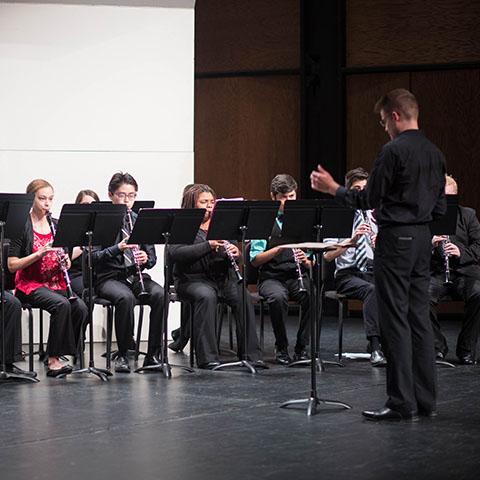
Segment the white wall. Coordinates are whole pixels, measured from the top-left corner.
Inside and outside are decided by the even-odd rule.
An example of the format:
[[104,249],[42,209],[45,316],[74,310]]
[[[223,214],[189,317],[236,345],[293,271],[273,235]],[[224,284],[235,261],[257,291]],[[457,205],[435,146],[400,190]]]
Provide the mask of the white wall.
[[[59,214],[62,203],[72,203],[79,189],[90,188],[98,192],[102,199],[107,199],[107,185],[112,173],[121,170],[130,172],[139,183],[139,199],[154,199],[158,207],[178,207],[183,186],[193,180],[193,103],[194,13],[192,1],[90,1],[84,3],[74,0],[59,2],[1,2],[0,10],[0,192],[22,192],[32,178],[45,178],[55,186],[54,214]],[[104,317],[100,309],[95,316],[95,334],[98,339],[104,329]],[[151,274],[157,281],[162,282],[162,265],[161,261]],[[178,310],[173,308],[171,326],[178,322]],[[160,260],[162,252],[157,248]]]

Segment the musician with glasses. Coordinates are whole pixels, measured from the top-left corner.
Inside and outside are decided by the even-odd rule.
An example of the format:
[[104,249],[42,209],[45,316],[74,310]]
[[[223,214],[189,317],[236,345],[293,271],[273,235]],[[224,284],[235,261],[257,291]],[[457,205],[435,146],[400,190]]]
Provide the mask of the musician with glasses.
[[[267,302],[275,338],[275,362],[287,366],[292,360],[288,351],[288,340],[285,323],[288,316],[288,304],[290,298],[301,305],[301,316],[297,332],[293,361],[299,361],[309,359],[306,349],[309,342],[310,307],[309,280],[306,271],[310,265],[310,261],[302,250],[296,250],[280,249],[274,242],[280,237],[283,223],[283,208],[287,200],[296,200],[297,194],[297,183],[293,177],[287,174],[279,174],[274,177],[271,183],[270,190],[272,200],[280,201],[280,208],[272,232],[270,240],[252,240],[250,251],[250,260],[253,266],[259,269],[258,292]],[[302,291],[299,279],[298,268],[300,268],[304,287],[306,291]]]
[[231,307],[236,321],[236,327],[238,351],[238,358],[250,360],[254,366],[264,368],[256,331],[254,307],[248,292],[246,317],[247,325],[247,351],[244,352],[245,345],[242,312],[242,286],[237,280],[228,253],[235,259],[240,255],[239,249],[232,243],[219,240],[206,240],[216,196],[212,188],[203,184],[195,184],[184,191],[181,208],[205,208],[206,212],[200,228],[192,245],[171,245],[169,249],[170,258],[173,263],[173,273],[176,291],[181,299],[191,302],[193,310],[193,323],[195,343],[195,353],[198,367],[204,369],[213,369],[220,364],[216,333],[216,311],[219,299]]
[[47,217],[53,204],[54,190],[50,183],[41,179],[35,179],[27,187],[27,193],[34,193],[34,199],[31,211],[26,223],[22,237],[11,242],[8,261],[8,268],[11,273],[15,273],[15,294],[22,303],[27,303],[33,307],[45,310],[50,314],[50,323],[47,347],[48,363],[47,376],[54,377],[71,373],[72,367],[61,362],[60,357],[67,355],[76,355],[80,332],[87,318],[88,310],[84,302],[79,298],[69,302],[66,291],[67,285],[59,261],[59,255],[63,256],[67,269],[71,265],[68,256],[61,253],[51,246],[54,238]]
[[[335,259],[336,264],[335,277],[335,284],[337,292],[344,295],[348,298],[361,300],[363,304],[363,316],[365,332],[368,342],[367,349],[370,353],[370,361],[372,366],[377,367],[384,366],[386,361],[381,348],[380,331],[378,321],[378,312],[373,273],[373,261],[376,237],[378,229],[371,210],[356,210],[355,214],[351,239],[325,239],[325,241],[352,243],[356,243],[356,248],[345,247],[325,252],[324,257],[327,262]],[[349,190],[362,190],[366,187],[369,175],[367,171],[359,167],[348,171],[345,178],[345,187]]]
[[[433,236],[432,243],[431,277],[429,293],[430,297],[430,315],[435,337],[435,349],[437,358],[443,360],[448,352],[448,348],[446,339],[442,332],[437,316],[437,304],[445,297],[449,295],[456,299],[462,299],[465,303],[465,313],[456,346],[456,355],[460,364],[473,365],[476,361],[476,348],[480,327],[480,224],[474,209],[458,206],[457,225],[455,235],[448,236]],[[447,174],[445,189],[446,195],[457,195],[458,187],[454,178]],[[451,284],[445,284],[445,254],[448,255],[448,260]]]
[[[128,173],[118,172],[113,175],[108,186],[108,195],[113,204],[122,204],[127,206],[127,213],[114,245],[95,249],[92,253],[92,260],[95,274],[94,281],[95,292],[101,297],[111,301],[115,308],[114,322],[118,348],[118,354],[114,365],[115,373],[130,373],[130,367],[127,354],[132,340],[132,332],[134,321],[134,309],[137,299],[142,292],[142,282],[145,290],[148,294],[142,302],[151,307],[147,354],[144,360],[143,366],[153,366],[159,364],[158,354],[161,347],[161,338],[164,295],[163,288],[142,271],[151,268],[156,264],[157,259],[154,245],[133,245],[127,244],[128,237],[131,232],[129,214],[133,225],[138,215],[131,211],[137,195],[138,185],[133,176]],[[138,270],[142,270],[141,279]]]

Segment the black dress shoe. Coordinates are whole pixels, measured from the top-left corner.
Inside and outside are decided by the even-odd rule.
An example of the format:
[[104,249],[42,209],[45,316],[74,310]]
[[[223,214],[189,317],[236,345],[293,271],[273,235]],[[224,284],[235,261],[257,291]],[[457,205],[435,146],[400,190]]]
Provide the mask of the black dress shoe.
[[370,362],[372,367],[382,367],[386,366],[387,362],[386,359],[383,354],[380,350],[373,350],[370,357]]
[[129,364],[128,359],[127,357],[123,355],[119,355],[115,360],[114,367],[114,371],[117,373],[130,373],[130,368]]
[[458,360],[461,365],[475,365],[476,362],[472,354],[466,354],[458,356]]
[[310,357],[306,350],[302,349],[304,350],[298,351],[297,350],[294,354],[293,359],[294,362],[301,361],[305,361],[310,359]]
[[406,413],[391,409],[387,407],[380,408],[382,409],[371,411],[363,411],[361,414],[369,420],[378,421],[393,421],[408,420],[413,421],[418,420],[417,412],[412,412]]
[[283,365],[287,365],[293,361],[289,355],[287,350],[279,350],[281,349],[275,351],[275,359],[276,363]]
[[427,410],[419,409],[418,412],[419,415],[423,417],[432,418],[434,418],[438,416],[438,414],[437,410],[433,409],[434,410]]
[[158,366],[162,364],[161,363],[157,356],[153,355],[149,355],[147,354],[144,359],[143,366],[144,367],[154,366]]
[[216,361],[213,361],[209,362],[198,365],[198,368],[202,369],[211,370],[216,367],[220,365],[220,362]]
[[184,349],[188,341],[184,341],[180,338],[178,338],[172,342],[168,344],[168,348],[170,349],[176,353],[181,353]]
[[36,378],[37,376],[37,372],[33,371],[27,371],[20,368],[15,365],[16,364],[10,363],[12,364],[6,364],[6,372],[18,375],[22,375],[27,377]]
[[70,365],[64,365],[62,368],[58,369],[52,369],[48,368],[47,371],[46,375],[49,377],[55,377],[64,376],[72,373],[73,369]]
[[180,337],[181,329],[179,328],[176,329],[171,331],[171,338],[175,341]]

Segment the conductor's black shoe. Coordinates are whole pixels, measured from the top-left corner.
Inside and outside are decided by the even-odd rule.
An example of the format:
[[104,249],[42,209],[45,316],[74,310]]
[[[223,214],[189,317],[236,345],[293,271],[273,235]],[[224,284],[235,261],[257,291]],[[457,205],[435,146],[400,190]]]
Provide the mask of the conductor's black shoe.
[[293,360],[294,362],[301,361],[305,361],[310,359],[310,357],[306,350],[302,350],[298,352],[296,352],[294,353]]
[[472,354],[466,354],[458,356],[458,360],[461,365],[474,365],[476,362]]
[[372,367],[382,367],[386,366],[387,362],[386,359],[383,354],[380,350],[373,350],[370,357],[370,362]]
[[37,373],[34,371],[30,371],[24,370],[16,366],[16,365],[12,363],[10,364],[6,364],[6,372],[18,375],[21,375],[33,378],[37,378]]
[[394,421],[407,420],[414,421],[418,420],[418,416],[417,412],[412,412],[406,413],[391,409],[387,407],[380,408],[382,409],[371,411],[363,411],[361,414],[369,420],[376,421]]
[[220,362],[216,361],[213,361],[209,362],[198,365],[198,368],[202,369],[211,370],[216,367],[220,365]]
[[172,342],[169,345],[168,343],[168,348],[177,353],[178,353],[182,352],[186,345],[188,341],[184,341],[183,342],[181,338],[178,338]]
[[69,365],[64,365],[62,368],[58,369],[52,369],[48,368],[47,371],[46,375],[49,377],[53,377],[64,376],[72,373],[73,368]]
[[154,366],[158,366],[162,364],[161,363],[157,356],[147,354],[144,359],[143,366],[144,367]]
[[128,359],[126,356],[122,355],[118,355],[116,359],[115,360],[114,367],[114,371],[117,373],[130,373],[130,368],[129,364]]
[[288,365],[292,360],[290,356],[289,355],[287,350],[281,350],[279,349],[275,351],[275,359],[276,363],[283,365]]

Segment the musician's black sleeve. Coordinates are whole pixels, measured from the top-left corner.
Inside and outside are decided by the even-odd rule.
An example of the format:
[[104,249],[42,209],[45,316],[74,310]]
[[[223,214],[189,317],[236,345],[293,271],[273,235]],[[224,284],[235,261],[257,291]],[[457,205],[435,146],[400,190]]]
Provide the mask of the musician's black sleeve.
[[146,252],[148,256],[148,260],[145,264],[141,265],[142,270],[145,269],[150,269],[154,267],[156,265],[157,259],[156,253],[154,245],[146,244],[141,244],[140,249]]
[[475,210],[468,208],[463,208],[464,223],[464,227],[468,238],[466,242],[464,243],[453,241],[458,246],[461,254],[459,259],[457,261],[457,266],[464,266],[473,264],[478,265],[480,262],[480,224],[476,214]]
[[198,243],[191,245],[182,245],[178,244],[174,245],[170,245],[169,249],[169,253],[170,257],[173,262],[184,263],[188,264],[196,261],[207,255],[211,252],[211,248],[208,240],[203,242]]

